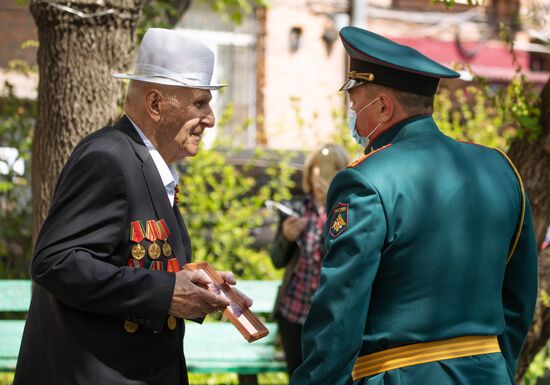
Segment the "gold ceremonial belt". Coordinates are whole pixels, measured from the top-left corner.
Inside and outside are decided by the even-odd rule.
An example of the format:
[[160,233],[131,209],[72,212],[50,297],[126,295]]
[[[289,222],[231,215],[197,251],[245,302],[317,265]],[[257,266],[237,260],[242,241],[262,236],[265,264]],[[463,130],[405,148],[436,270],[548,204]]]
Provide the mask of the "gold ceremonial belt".
[[363,356],[358,357],[353,368],[352,375],[354,381],[361,378],[404,367],[443,360],[470,356],[501,352],[497,338],[494,336],[466,336],[455,338],[431,342],[413,344],[385,350]]

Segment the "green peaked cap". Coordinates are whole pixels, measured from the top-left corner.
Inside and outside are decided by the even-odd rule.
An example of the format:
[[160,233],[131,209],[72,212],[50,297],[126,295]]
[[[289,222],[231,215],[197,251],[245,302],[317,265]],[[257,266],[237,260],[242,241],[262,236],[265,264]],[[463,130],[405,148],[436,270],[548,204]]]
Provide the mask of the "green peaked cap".
[[372,32],[356,27],[343,27],[340,32],[341,39],[350,58],[350,71],[348,75],[348,81],[342,86],[341,90],[348,90],[362,82],[376,84],[421,95],[430,96],[434,95],[437,90],[440,78],[458,78],[461,74],[432,60],[413,48],[399,44]]

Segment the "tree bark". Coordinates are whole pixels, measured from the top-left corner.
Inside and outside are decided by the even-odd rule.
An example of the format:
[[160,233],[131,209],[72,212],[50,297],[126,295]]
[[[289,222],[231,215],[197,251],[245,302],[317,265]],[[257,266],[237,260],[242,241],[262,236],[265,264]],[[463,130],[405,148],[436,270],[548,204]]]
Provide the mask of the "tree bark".
[[[535,230],[539,246],[542,241],[547,228],[550,223],[550,97],[550,78],[541,92],[541,117],[540,121],[541,131],[536,141],[530,141],[526,138],[515,140],[510,147],[508,154],[515,164],[522,176],[532,206]],[[520,359],[517,372],[518,383],[536,354],[546,345],[550,335],[550,309],[541,302],[541,294],[539,298],[532,328],[529,334]],[[550,294],[550,250],[539,253],[539,293],[545,292]]]
[[[136,27],[143,5],[141,0],[112,0],[106,3],[100,0],[72,0],[66,3],[47,0],[31,0],[30,9],[38,29],[39,48],[38,53],[39,76],[37,121],[35,129],[32,155],[33,243],[47,214],[57,178],[70,153],[81,138],[114,120],[119,113],[117,103],[123,93],[123,83],[111,77],[111,72],[124,72],[131,64],[136,44]],[[89,17],[83,17],[58,7],[70,5],[71,9],[87,14],[105,12],[111,13]]]

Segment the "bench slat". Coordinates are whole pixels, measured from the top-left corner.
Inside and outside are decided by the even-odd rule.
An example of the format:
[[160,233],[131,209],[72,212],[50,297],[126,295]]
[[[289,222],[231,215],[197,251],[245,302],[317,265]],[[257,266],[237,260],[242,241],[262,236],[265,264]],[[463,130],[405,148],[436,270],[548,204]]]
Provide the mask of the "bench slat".
[[14,371],[16,364],[18,355],[25,322],[24,320],[0,320],[0,371]]
[[253,374],[261,372],[280,371],[286,371],[285,361],[273,361],[275,350],[274,342],[277,330],[277,324],[267,322],[266,327],[270,330],[270,335],[249,344],[231,323],[225,322],[214,322],[201,325],[187,321],[186,326],[186,334],[184,340],[184,350],[189,371],[200,373],[220,373],[229,372],[243,374]]
[[237,288],[248,296],[252,298],[254,302],[251,309],[254,313],[263,314],[269,314],[272,312],[279,287],[281,283],[279,280],[248,280],[246,281],[237,281],[236,289]]
[[32,284],[30,280],[0,280],[0,312],[27,312],[30,304],[32,289]]

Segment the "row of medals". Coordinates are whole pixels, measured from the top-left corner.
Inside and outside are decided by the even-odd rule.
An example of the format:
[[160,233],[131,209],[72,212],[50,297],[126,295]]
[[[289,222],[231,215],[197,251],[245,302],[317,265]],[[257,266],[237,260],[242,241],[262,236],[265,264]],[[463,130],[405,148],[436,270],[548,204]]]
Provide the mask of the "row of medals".
[[[161,251],[164,256],[168,258],[172,255],[172,248],[166,240],[160,247],[155,241],[150,244],[147,249],[147,253],[150,259],[155,260],[160,259]],[[139,243],[136,243],[131,250],[131,254],[136,260],[140,260],[144,258],[146,253],[145,247]],[[136,332],[140,326],[136,323],[131,321],[125,320],[124,323],[124,327],[125,331],[131,334]],[[170,330],[174,330],[177,325],[177,320],[173,315],[169,315],[167,321],[167,325]]]

